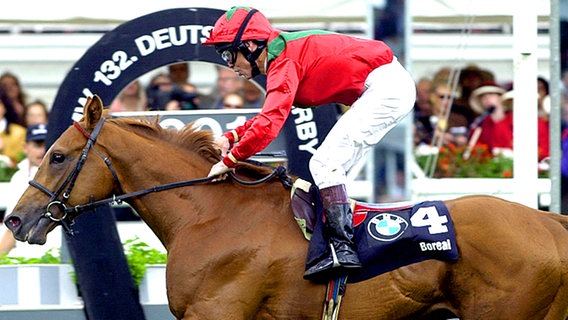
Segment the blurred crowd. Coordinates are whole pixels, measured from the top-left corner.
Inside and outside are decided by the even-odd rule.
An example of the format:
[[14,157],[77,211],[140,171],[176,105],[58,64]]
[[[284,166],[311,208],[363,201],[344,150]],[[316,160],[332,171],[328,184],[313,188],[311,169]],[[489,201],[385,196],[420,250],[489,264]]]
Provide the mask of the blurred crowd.
[[10,72],[4,72],[0,77],[0,166],[14,167],[22,160],[26,157],[24,150],[24,146],[27,128],[39,124],[47,125],[48,117],[48,107],[43,101],[29,99],[22,87],[19,78],[14,74]]
[[191,71],[190,64],[184,62],[172,64],[167,67],[167,71],[156,73],[145,88],[139,80],[133,82],[123,90],[111,104],[109,108],[113,111],[180,110],[219,109],[250,108],[260,108],[264,100],[264,93],[257,84],[240,77],[233,71],[225,67],[215,66],[216,76],[215,85],[205,93],[200,91],[196,85],[190,82]]
[[[457,71],[447,68],[440,69],[430,78],[422,78],[417,81],[417,96],[414,115],[414,142],[417,149],[429,146],[438,150],[448,145],[453,150],[459,150],[466,159],[474,149],[482,146],[493,155],[512,155],[513,147],[513,112],[523,112],[515,109],[513,98],[514,82],[498,83],[496,75],[490,70],[483,69],[475,65],[469,65]],[[537,99],[534,104],[538,114],[537,124],[538,130],[538,161],[547,161],[550,155],[549,143],[550,87],[549,81],[543,77],[538,77],[535,88]],[[568,123],[568,72],[565,71],[562,84],[562,127],[567,133]]]

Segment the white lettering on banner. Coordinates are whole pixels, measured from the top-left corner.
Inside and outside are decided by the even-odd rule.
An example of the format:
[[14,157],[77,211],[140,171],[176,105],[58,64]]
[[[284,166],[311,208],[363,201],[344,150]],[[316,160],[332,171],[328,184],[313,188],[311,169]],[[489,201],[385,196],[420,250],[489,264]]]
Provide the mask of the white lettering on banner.
[[172,46],[171,42],[168,41],[170,38],[167,33],[168,33],[168,29],[167,28],[163,28],[152,32],[153,39],[155,40],[155,48],[159,50],[167,48]]
[[235,120],[226,124],[226,129],[228,130],[232,130],[242,125],[246,122],[246,117],[244,116],[237,116]]
[[138,57],[134,56],[130,57],[129,58],[126,52],[119,50],[113,53],[111,59],[105,61],[100,65],[99,70],[95,72],[93,82],[101,82],[107,86],[112,86],[112,81],[118,78],[124,70],[131,66],[134,62],[138,61]]
[[208,117],[198,118],[194,123],[194,127],[195,127],[199,130],[205,129],[202,127],[209,127],[209,129],[213,131],[213,135],[215,136],[219,136],[223,133],[222,128],[218,121],[212,118]]
[[89,88],[83,88],[82,92],[83,96],[83,97],[78,98],[77,102],[78,102],[81,107],[75,107],[71,118],[72,118],[73,121],[79,121],[83,116],[83,108],[87,102],[87,98],[90,97],[94,96],[94,95]]
[[307,151],[313,154],[317,151],[316,150],[315,146],[317,145],[318,141],[318,139],[312,139],[306,144],[299,145],[299,150],[303,151]]
[[[141,56],[146,56],[157,50],[165,49],[172,46],[181,46],[189,43],[195,45],[207,39],[213,27],[212,26],[192,25],[184,25],[182,26],[165,28],[153,31],[148,35],[142,35],[134,40]],[[200,33],[202,37],[198,37]]]
[[317,138],[317,130],[316,123],[312,121],[313,122],[309,122],[297,125],[296,129],[297,129],[298,138],[301,140],[305,141],[306,140],[310,140],[314,138]]
[[420,242],[419,244],[421,251],[449,251],[452,249],[450,239],[447,239],[447,240],[435,242]]
[[302,151],[307,151],[314,155],[316,150],[315,147],[318,143],[317,134],[317,127],[315,122],[313,118],[313,113],[312,109],[293,108],[291,111],[292,114],[297,116],[297,118],[293,120],[296,125],[296,130],[297,136],[299,140],[307,143],[299,144],[298,149]]
[[175,129],[179,130],[185,126],[185,124],[182,120],[173,118],[169,118],[161,121],[160,122],[160,126],[164,128],[175,128]]
[[[153,31],[148,35],[143,35],[133,40],[139,52],[142,57],[148,56],[157,50],[162,50],[174,46],[182,46],[188,43],[195,45],[206,39],[213,26],[191,25],[183,25],[185,26],[163,28]],[[121,74],[134,63],[138,61],[139,57],[135,55],[130,56],[124,51],[118,50],[112,53],[111,58],[101,63],[99,70],[95,71],[93,81],[102,83],[107,86],[111,86],[114,80],[120,77]],[[198,37],[201,32],[202,37]]]
[[[214,136],[220,136],[223,132],[223,125],[225,126],[225,130],[230,130],[235,128],[241,125],[245,122],[247,118],[242,115],[237,115],[233,121],[225,123],[214,118],[210,117],[203,117],[193,120],[194,126],[198,130],[204,129],[213,131]],[[182,128],[188,123],[183,120],[178,118],[167,118],[160,121],[160,126],[167,128],[174,128],[178,130]]]
[[312,121],[313,119],[313,113],[311,109],[293,108],[291,111],[291,113],[298,116],[294,121],[295,124],[300,124],[306,122]]

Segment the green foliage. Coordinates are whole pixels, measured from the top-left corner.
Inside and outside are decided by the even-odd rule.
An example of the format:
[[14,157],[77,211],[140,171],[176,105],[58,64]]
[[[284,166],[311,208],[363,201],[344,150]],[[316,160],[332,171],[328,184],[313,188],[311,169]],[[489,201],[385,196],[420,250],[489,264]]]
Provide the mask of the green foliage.
[[18,171],[18,168],[16,167],[11,167],[7,166],[4,162],[0,161],[0,182],[9,182],[14,173]]
[[128,240],[123,244],[126,257],[134,283],[139,286],[145,274],[147,265],[154,264],[166,264],[167,260],[167,255],[143,242],[137,237],[133,239]]
[[36,257],[29,258],[19,257],[13,257],[5,255],[5,254],[0,256],[0,265],[5,265],[28,264],[61,264],[60,253],[53,254],[56,249],[52,249],[48,250],[44,255],[38,258]]
[[[128,240],[123,243],[124,250],[126,257],[134,283],[139,286],[146,272],[146,265],[155,264],[166,264],[167,260],[167,255],[159,250],[152,248],[147,244],[143,242],[137,237],[133,239]],[[49,249],[43,256],[36,258],[13,257],[5,255],[0,255],[0,265],[36,264],[61,264],[60,254],[59,250],[54,254],[55,249]],[[76,274],[72,276],[76,281]]]

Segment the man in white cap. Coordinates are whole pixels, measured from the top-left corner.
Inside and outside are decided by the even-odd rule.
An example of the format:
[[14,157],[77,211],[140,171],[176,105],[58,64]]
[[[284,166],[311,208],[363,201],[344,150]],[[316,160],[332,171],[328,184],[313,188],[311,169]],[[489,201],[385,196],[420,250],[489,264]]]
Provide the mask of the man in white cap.
[[[47,126],[44,124],[38,124],[28,127],[24,144],[23,151],[27,156],[18,163],[18,171],[12,177],[10,181],[10,185],[16,197],[10,197],[11,203],[7,205],[6,214],[10,213],[15,206],[21,195],[26,190],[28,183],[34,176],[46,152],[45,140],[47,135]],[[16,243],[12,233],[6,230],[3,234],[0,240],[0,254],[7,254],[15,247]]]

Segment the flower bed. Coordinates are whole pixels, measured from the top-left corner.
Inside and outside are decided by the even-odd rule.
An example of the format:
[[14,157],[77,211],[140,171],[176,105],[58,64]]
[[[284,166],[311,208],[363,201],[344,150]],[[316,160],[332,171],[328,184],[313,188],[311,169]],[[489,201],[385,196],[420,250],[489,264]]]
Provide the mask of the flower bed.
[[[513,177],[513,160],[510,154],[503,152],[492,154],[486,145],[478,145],[472,149],[469,158],[463,157],[466,150],[464,147],[457,147],[453,144],[449,144],[441,147],[437,155],[437,162],[432,177],[437,178],[509,178]],[[422,169],[426,171],[436,157],[436,152],[435,148],[418,148],[415,156],[417,162]]]

